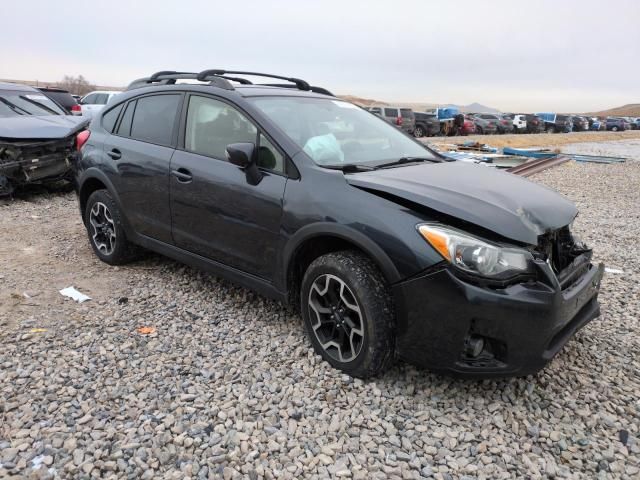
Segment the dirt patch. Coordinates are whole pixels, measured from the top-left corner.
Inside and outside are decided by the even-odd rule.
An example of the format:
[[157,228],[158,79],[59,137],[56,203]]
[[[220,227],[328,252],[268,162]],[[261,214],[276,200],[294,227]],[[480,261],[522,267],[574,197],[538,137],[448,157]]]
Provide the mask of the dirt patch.
[[113,275],[104,276],[104,265],[93,255],[77,209],[77,202],[73,194],[29,195],[22,198],[0,203],[0,266],[0,325],[7,327],[28,319],[30,324],[36,327],[77,315],[77,321],[82,318],[82,310],[68,307],[71,300],[61,297],[59,290],[72,285],[98,302],[113,296],[120,286],[124,284],[127,269],[112,269]]

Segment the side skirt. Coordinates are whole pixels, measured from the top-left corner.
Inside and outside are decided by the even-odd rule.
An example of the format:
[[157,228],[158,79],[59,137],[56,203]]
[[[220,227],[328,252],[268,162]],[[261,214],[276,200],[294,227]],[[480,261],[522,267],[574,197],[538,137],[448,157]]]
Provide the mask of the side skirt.
[[260,294],[275,300],[285,303],[287,302],[287,294],[276,289],[273,284],[261,278],[215,261],[187,251],[180,248],[143,235],[136,234],[132,240],[136,244],[177,261],[208,272],[238,284],[255,291]]

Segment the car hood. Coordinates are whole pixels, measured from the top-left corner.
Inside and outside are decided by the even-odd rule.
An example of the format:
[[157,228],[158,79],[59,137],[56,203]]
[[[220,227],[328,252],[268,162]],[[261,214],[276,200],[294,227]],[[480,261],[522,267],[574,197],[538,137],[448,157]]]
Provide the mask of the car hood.
[[89,122],[89,119],[67,115],[30,116],[26,116],[0,117],[0,139],[24,140],[25,139],[54,139],[67,137],[86,126]]
[[498,171],[490,167],[460,162],[446,162],[435,164],[423,164],[349,174],[345,176],[348,183],[355,187],[365,189],[373,193],[380,192],[411,201],[441,213],[455,217],[492,231],[506,238],[536,246],[540,235],[551,230],[555,230],[571,223],[577,213],[575,205],[555,191],[510,173]]

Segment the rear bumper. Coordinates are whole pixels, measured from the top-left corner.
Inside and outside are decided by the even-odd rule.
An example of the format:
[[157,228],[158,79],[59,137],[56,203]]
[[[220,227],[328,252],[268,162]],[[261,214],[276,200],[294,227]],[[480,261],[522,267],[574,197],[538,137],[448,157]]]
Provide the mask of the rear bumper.
[[[398,284],[394,291],[398,313],[398,327],[397,348],[400,357],[419,366],[463,377],[492,377],[523,376],[539,371],[558,353],[575,332],[599,315],[598,293],[604,267],[590,264],[586,273],[573,285],[562,290],[547,264],[537,266],[549,280],[516,284],[500,289],[493,289],[470,284],[457,277],[447,268]],[[485,346],[480,354],[472,358],[468,351],[469,339],[481,339]]]

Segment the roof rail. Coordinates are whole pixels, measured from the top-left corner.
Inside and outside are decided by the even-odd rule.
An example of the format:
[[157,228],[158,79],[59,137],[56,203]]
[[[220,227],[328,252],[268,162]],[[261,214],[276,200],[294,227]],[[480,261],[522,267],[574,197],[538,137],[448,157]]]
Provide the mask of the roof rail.
[[209,76],[199,79],[199,74],[191,72],[161,71],[155,73],[149,77],[146,77],[135,80],[129,84],[126,90],[130,90],[155,85],[171,85],[176,83],[176,80],[191,80],[208,81],[210,85],[216,86],[228,90],[235,90],[229,80],[233,80],[246,83],[249,82],[248,80],[231,78],[220,76]]
[[231,81],[246,85],[254,84],[249,80],[234,75],[243,75],[256,76],[283,80],[292,84],[283,84],[273,83],[260,85],[289,88],[296,88],[300,90],[313,92],[327,95],[334,96],[332,93],[322,87],[312,86],[304,80],[297,78],[256,72],[238,71],[219,69],[208,69],[197,73],[193,72],[161,71],[155,73],[148,77],[135,80],[127,87],[127,90],[155,85],[171,85],[176,83],[176,80],[195,80],[203,82],[208,82],[212,85],[229,90],[235,89],[231,83]]
[[201,72],[197,75],[199,80],[205,79],[210,76],[223,76],[227,74],[236,75],[244,75],[265,77],[288,81],[295,84],[297,88],[301,90],[310,91],[310,85],[304,80],[292,77],[286,77],[277,75],[254,72],[225,70],[221,69],[209,69]]
[[[309,91],[330,96],[336,96],[332,92],[322,87],[310,85],[309,87]],[[294,85],[286,84],[270,83],[265,84],[260,84],[258,85],[265,86],[285,88],[298,88]]]

